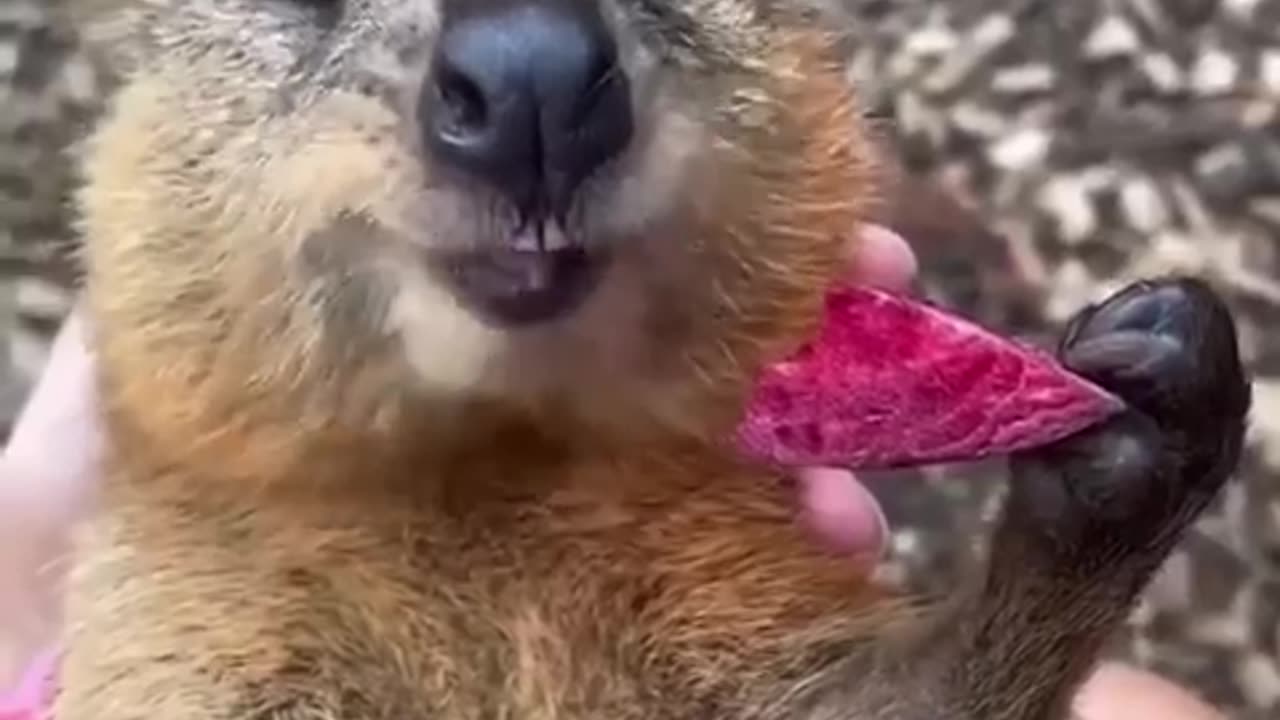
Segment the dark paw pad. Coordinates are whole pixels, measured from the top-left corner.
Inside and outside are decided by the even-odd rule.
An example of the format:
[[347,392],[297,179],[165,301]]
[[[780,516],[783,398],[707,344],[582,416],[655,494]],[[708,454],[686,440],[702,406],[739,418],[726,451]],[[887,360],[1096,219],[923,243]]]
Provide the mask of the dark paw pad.
[[1016,459],[1011,511],[1015,523],[1025,531],[1054,540],[1054,546],[1078,559],[1105,555],[1121,562],[1127,549],[1164,547],[1200,512],[1225,481],[1238,461],[1250,399],[1250,386],[1238,354],[1236,333],[1229,311],[1215,293],[1199,281],[1178,278],[1137,283],[1079,314],[1070,324],[1059,350],[1066,364],[1125,400],[1131,409],[1096,428]]
[[1250,387],[1239,356],[1234,322],[1224,303],[1207,285],[1194,279],[1176,278],[1134,283],[1103,302],[1081,312],[1069,325],[1059,350],[1065,364],[1123,398],[1130,405],[1156,421],[1162,428],[1191,433],[1223,433],[1243,419],[1250,404]]

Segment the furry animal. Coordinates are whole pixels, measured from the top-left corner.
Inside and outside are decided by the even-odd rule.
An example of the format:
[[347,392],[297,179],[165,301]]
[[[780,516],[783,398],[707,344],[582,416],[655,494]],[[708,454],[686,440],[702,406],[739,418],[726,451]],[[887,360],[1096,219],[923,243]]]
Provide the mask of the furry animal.
[[827,30],[810,9],[780,0],[80,0],[71,7],[118,72],[120,85],[88,148],[80,197],[89,300],[109,450],[99,512],[79,535],[57,720],[795,719],[867,720],[1064,718],[1069,696],[1154,569],[1234,468],[1250,399],[1229,314],[1208,287],[1180,278],[1137,285],[1081,315],[1063,342],[1066,361],[1131,403],[1126,415],[1014,462],[1015,479],[984,570],[940,605],[897,597],[804,536],[775,470],[747,465],[725,445],[755,371],[788,351],[814,328],[822,292],[840,270],[844,238],[873,209],[877,164]]

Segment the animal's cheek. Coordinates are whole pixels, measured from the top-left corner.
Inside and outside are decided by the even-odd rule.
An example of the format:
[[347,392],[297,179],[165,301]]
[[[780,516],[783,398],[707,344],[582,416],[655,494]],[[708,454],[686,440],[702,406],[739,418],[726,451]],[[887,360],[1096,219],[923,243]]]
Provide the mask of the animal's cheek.
[[235,141],[222,147],[225,177],[245,210],[259,214],[264,226],[278,229],[277,237],[289,237],[298,242],[352,216],[374,220],[378,225],[393,225],[415,201],[428,180],[397,117],[377,101],[351,93],[334,93],[282,117],[269,117],[256,124],[244,126]]

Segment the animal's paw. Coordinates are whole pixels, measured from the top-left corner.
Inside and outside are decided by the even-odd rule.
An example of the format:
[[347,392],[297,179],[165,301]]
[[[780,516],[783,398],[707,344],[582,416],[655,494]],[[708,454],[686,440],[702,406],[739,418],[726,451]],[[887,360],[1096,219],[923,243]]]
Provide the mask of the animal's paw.
[[1136,283],[1080,313],[1070,324],[1059,349],[1062,359],[1070,367],[1123,399],[1130,408],[1106,423],[1040,450],[1015,458],[1009,512],[1012,525],[1050,542],[1060,563],[1063,551],[1094,568],[1135,555],[1157,560],[1219,490],[1239,462],[1251,393],[1248,378],[1240,359],[1234,323],[1224,303],[1207,285],[1192,279],[1174,278]]
[[1238,352],[1238,345],[1232,317],[1221,299],[1205,284],[1194,279],[1175,278],[1134,283],[1105,301],[1080,312],[1069,325],[1059,351],[1064,362],[1074,370],[1100,384],[1155,421],[1162,429],[1202,440],[1237,433],[1250,405],[1250,386]]

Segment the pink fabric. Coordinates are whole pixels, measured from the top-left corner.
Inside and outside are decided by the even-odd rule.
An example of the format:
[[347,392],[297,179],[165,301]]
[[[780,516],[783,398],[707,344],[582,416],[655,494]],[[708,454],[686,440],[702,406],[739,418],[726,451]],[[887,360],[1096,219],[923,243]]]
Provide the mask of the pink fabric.
[[28,666],[27,670],[13,689],[0,695],[0,720],[47,720],[48,714],[55,688],[58,652],[50,650],[40,655]]
[[[871,288],[848,287],[835,290],[828,297],[824,322],[817,338],[786,361],[765,370],[736,438],[743,451],[759,459],[792,466],[884,467],[971,459],[1049,443],[1103,419],[1122,407],[1119,400],[1062,368],[1049,355],[996,336],[965,320],[910,298]],[[46,720],[56,681],[56,653],[49,652],[36,659],[16,688],[0,697],[0,720]]]

